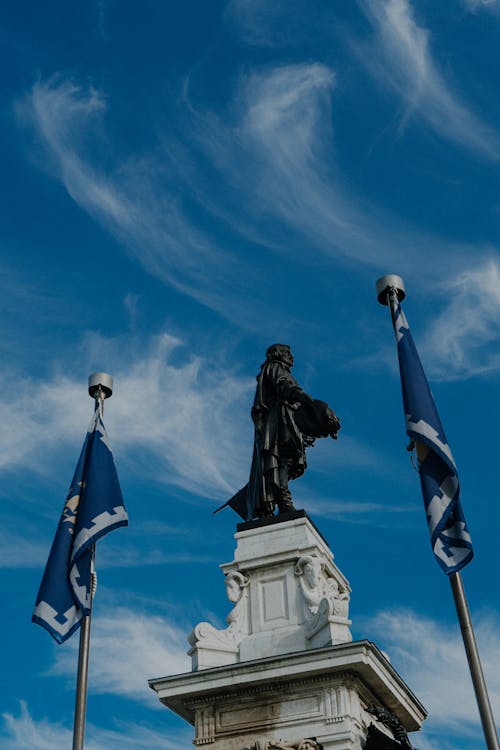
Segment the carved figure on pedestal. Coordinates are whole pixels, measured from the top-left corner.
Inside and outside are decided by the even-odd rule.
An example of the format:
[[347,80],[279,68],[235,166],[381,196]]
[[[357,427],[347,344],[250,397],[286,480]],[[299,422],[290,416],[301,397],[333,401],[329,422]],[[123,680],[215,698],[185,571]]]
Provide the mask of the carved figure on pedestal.
[[318,557],[306,555],[297,560],[294,573],[299,577],[299,581],[309,612],[313,615],[317,613],[321,602],[324,598],[324,583],[322,575],[324,568],[324,564]]
[[333,578],[327,578],[327,586],[334,603],[334,615],[341,617],[348,618],[349,600],[349,594],[346,592],[340,592],[338,582]]
[[230,602],[235,605],[226,618],[228,625],[225,629],[219,630],[207,622],[201,622],[194,629],[189,637],[189,643],[193,646],[225,645],[235,647],[249,631],[248,622],[248,589],[249,579],[238,571],[232,571],[225,575],[226,594]]
[[338,583],[335,579],[326,576],[324,572],[325,565],[317,556],[304,555],[297,561],[294,571],[299,581],[306,605],[306,633],[309,637],[318,631],[328,620],[332,616],[347,618],[348,610],[349,596],[347,592],[340,592]]
[[303,391],[291,373],[294,360],[290,347],[284,344],[274,344],[267,349],[266,358],[257,377],[257,387],[251,414],[255,426],[254,449],[249,482],[222,507],[229,505],[245,520],[272,516],[277,506],[279,514],[295,510],[289,488],[289,481],[300,477],[306,469],[306,447],[313,445],[316,438],[330,436],[335,439],[340,428],[340,421],[334,412],[325,402],[314,399]]

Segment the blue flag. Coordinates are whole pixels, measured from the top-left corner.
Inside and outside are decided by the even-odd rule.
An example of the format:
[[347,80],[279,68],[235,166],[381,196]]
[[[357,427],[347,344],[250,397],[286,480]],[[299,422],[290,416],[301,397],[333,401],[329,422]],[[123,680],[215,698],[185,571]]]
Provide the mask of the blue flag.
[[419,473],[432,547],[436,558],[443,570],[449,575],[458,571],[470,562],[473,556],[472,545],[459,497],[459,481],[456,466],[443,429],[431,392],[405,316],[395,294],[393,300],[395,311],[393,322],[397,343],[407,435],[415,441],[419,463]]
[[93,545],[102,536],[116,528],[128,525],[128,518],[106,432],[98,408],[89,427],[54,539],[37,598],[32,621],[41,625],[60,643],[70,637],[80,625],[83,616],[90,614],[91,598]]

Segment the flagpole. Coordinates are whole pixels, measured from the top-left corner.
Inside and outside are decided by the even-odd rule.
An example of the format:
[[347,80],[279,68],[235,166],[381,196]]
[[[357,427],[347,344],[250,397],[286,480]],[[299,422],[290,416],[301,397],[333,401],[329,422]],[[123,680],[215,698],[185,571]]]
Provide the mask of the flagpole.
[[499,743],[495,723],[480,659],[462,578],[460,572],[450,574],[449,578],[468,662],[486,742],[488,750],[499,750]]
[[[89,602],[90,613],[82,618],[80,634],[78,664],[73,737],[73,750],[83,750],[84,746],[88,683],[88,669],[90,646],[91,620],[91,614],[96,585],[95,562],[95,544],[92,548],[91,579]],[[102,418],[104,411],[104,400],[112,395],[113,385],[113,380],[111,376],[105,373],[95,373],[89,376],[88,387],[89,395],[95,400],[95,410]]]
[[[482,667],[462,578],[460,572],[456,572],[449,575],[449,579],[468,663],[481,721],[487,749],[492,750],[500,750],[497,732]],[[387,275],[379,278],[376,285],[379,304],[389,306],[393,325],[395,321],[397,302],[401,302],[406,296],[403,280],[398,275]]]
[[[88,677],[88,668],[90,645],[91,619],[91,614],[83,616],[80,633],[78,664],[76,697],[75,704],[74,730],[73,735],[73,750],[83,750],[84,746]],[[92,564],[92,579],[90,589],[90,601],[89,608],[92,609],[94,589],[94,573]],[[92,551],[92,561],[94,560],[95,546]]]

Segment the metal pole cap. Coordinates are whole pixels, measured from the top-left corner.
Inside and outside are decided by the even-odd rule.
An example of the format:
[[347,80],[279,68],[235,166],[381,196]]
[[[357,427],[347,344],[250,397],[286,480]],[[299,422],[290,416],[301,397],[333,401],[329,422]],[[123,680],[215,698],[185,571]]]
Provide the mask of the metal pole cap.
[[90,375],[88,381],[88,391],[90,396],[95,399],[99,397],[99,387],[101,391],[104,398],[108,398],[112,395],[113,389],[113,379],[111,375],[103,372],[97,372]]
[[403,279],[398,275],[391,274],[389,275],[385,275],[379,278],[376,283],[377,297],[380,304],[388,306],[388,302],[387,297],[388,293],[392,288],[396,291],[399,303],[405,298],[406,294]]

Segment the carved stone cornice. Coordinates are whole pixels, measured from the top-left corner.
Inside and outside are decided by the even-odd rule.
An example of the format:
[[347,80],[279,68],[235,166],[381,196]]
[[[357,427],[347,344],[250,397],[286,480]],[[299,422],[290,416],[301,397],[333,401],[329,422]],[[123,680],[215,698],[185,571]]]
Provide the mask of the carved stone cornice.
[[228,690],[224,690],[218,693],[213,693],[208,697],[200,697],[190,698],[185,701],[185,705],[191,708],[194,708],[223,700],[229,700],[233,698],[239,698],[243,695],[254,695],[274,693],[286,691],[290,692],[298,688],[305,688],[320,684],[331,683],[339,686],[352,687],[354,681],[360,679],[356,675],[348,670],[344,672],[338,672],[333,675],[327,674],[292,680],[278,680],[274,682],[256,686],[244,687],[240,689]]

